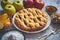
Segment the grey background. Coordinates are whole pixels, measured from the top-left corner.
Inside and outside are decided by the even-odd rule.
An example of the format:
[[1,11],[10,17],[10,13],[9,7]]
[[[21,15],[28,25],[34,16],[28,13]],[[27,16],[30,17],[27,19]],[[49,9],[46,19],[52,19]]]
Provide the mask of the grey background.
[[[60,29],[60,25],[56,24],[53,24],[51,21],[51,24],[48,28],[48,29],[42,32],[34,34],[30,34],[24,33],[18,30],[15,28],[14,28],[13,24],[12,26],[9,30],[5,31],[4,30],[0,31],[0,40],[1,40],[1,38],[3,35],[4,34],[7,32],[11,31],[16,30],[22,33],[23,34],[24,34],[25,40],[42,40],[40,39],[36,39],[39,37],[45,34],[48,34],[50,31],[51,30],[55,28]],[[60,0],[44,0],[45,4],[45,7],[44,6],[43,11],[45,11],[45,8],[47,5],[52,5],[56,7],[57,7],[58,11],[56,12],[60,13]],[[60,32],[58,32],[58,33],[54,35],[50,35],[46,40],[60,40]],[[1,5],[0,4],[0,14],[2,10]],[[12,1],[14,0],[10,0]],[[0,1],[1,3],[1,0]]]

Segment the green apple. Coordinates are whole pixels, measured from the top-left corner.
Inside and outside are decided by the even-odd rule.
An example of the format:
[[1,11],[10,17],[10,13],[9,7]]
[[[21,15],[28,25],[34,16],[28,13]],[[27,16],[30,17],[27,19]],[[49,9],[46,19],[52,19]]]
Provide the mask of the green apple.
[[8,13],[9,16],[13,16],[16,12],[16,10],[14,6],[9,4],[7,4],[4,9],[4,11]]
[[4,9],[5,5],[10,4],[11,4],[13,3],[9,1],[11,0],[2,0],[1,3],[2,8]]
[[23,2],[19,1],[20,0],[15,0],[13,3],[13,4],[17,11],[18,10],[19,10],[23,8],[24,6],[23,7]]

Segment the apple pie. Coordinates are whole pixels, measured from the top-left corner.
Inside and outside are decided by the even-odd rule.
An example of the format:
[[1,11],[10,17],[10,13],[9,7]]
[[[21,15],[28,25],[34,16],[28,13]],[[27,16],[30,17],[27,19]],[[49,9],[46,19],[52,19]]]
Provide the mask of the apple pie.
[[29,32],[36,31],[43,29],[46,25],[48,20],[47,14],[44,13],[40,10],[36,8],[28,8],[21,10],[15,15],[14,22],[17,27],[22,30],[27,31],[31,31]]

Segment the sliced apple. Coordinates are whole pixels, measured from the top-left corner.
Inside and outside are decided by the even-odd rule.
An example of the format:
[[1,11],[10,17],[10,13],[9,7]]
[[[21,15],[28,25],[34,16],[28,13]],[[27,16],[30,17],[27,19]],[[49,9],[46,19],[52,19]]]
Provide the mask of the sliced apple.
[[1,22],[0,25],[0,30],[3,29],[4,26]]
[[4,30],[9,29],[11,26],[11,22],[6,22],[4,26]]
[[3,19],[7,19],[8,17],[7,13],[4,13],[1,18]]
[[11,27],[11,21],[7,14],[4,14],[0,16],[0,30],[3,29],[1,30],[5,30]]

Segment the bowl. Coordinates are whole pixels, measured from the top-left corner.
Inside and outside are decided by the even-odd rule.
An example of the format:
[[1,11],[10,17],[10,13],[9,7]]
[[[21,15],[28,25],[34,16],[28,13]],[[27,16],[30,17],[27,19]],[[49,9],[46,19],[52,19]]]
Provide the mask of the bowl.
[[51,22],[50,16],[45,12],[42,13],[44,13],[48,16],[48,20],[46,25],[43,29],[36,31],[28,32],[30,31],[25,31],[17,27],[18,26],[14,23],[14,19],[15,17],[18,13],[18,12],[13,16],[12,21],[12,25],[13,23],[14,27],[21,31],[25,33],[36,33],[41,32],[47,29],[49,26]]
[[24,36],[21,32],[17,31],[8,31],[10,32],[6,32],[2,37],[1,40],[24,40]]
[[54,6],[49,5],[51,6],[46,6],[45,12],[46,11],[49,15],[50,13],[50,15],[55,13],[56,11],[57,13],[57,8]]

